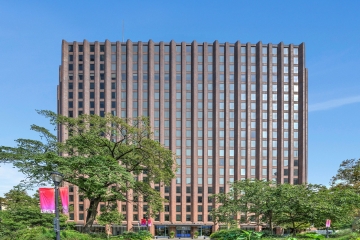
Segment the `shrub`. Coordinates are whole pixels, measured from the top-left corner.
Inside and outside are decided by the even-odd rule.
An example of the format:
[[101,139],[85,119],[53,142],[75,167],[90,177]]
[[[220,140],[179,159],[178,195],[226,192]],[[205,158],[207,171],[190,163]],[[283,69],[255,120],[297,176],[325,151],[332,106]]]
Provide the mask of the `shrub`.
[[260,239],[263,234],[264,233],[252,231],[247,231],[240,229],[230,229],[226,230],[221,230],[210,235],[211,239],[245,239],[247,240]]
[[42,227],[36,227],[32,228],[29,228],[20,230],[15,232],[15,234],[14,239],[31,240],[35,239],[42,240],[51,240],[55,238],[55,233],[49,229]]
[[145,230],[142,230],[138,232],[124,232],[121,237],[125,240],[152,240],[153,238],[153,237],[150,232]]
[[309,238],[319,240],[325,238],[325,236],[320,234],[314,233],[306,233],[305,236]]
[[350,229],[342,229],[344,230],[340,230],[336,231],[328,236],[331,238],[336,238],[348,235],[352,233],[352,230]]
[[212,233],[210,236],[211,239],[230,239],[234,238],[235,239],[240,236],[241,236],[243,232],[242,231],[241,229],[230,229],[228,230],[222,230]]
[[[41,227],[35,227],[33,228],[23,229],[15,232],[11,237],[7,238],[1,238],[1,240],[15,239],[28,240],[53,240],[55,237],[55,233],[53,229]],[[60,235],[62,240],[96,240],[105,239],[105,237],[101,237],[101,235],[95,234],[90,235],[88,234],[81,233],[74,230],[61,230]]]

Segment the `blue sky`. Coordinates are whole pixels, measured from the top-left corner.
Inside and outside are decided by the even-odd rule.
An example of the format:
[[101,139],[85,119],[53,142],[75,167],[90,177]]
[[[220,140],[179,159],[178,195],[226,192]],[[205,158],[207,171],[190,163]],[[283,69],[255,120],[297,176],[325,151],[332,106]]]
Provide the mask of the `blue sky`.
[[[360,123],[360,79],[358,71],[360,64],[360,24],[358,13],[360,1],[317,1],[310,0],[296,1],[285,0],[267,1],[228,1],[224,0],[192,1],[180,0],[164,1],[160,0],[104,1],[0,1],[0,145],[14,145],[14,139],[38,137],[28,130],[32,123],[48,126],[47,121],[36,114],[35,109],[47,109],[56,111],[56,89],[58,81],[58,69],[61,57],[61,39],[69,41],[103,41],[107,38],[111,41],[122,40],[122,20],[125,24],[124,38],[134,41],[185,41],[212,42],[216,39],[220,42],[252,42],[296,44],[306,42],[306,66],[309,70],[309,182],[327,185],[331,177],[335,174],[342,160],[360,157]],[[0,197],[24,177],[9,165],[0,165]]]

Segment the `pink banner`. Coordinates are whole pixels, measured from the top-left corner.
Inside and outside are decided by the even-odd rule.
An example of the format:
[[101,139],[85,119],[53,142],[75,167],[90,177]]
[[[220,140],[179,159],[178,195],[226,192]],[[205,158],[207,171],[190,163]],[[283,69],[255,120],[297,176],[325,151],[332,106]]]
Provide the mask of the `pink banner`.
[[148,223],[147,221],[149,228],[152,224],[152,220],[150,219],[148,219]]
[[330,227],[331,223],[331,221],[332,220],[328,219],[326,221],[326,227]]
[[39,188],[40,205],[41,213],[55,213],[55,193],[53,188]]
[[68,187],[59,187],[60,196],[62,204],[63,213],[65,214],[69,212],[69,206]]

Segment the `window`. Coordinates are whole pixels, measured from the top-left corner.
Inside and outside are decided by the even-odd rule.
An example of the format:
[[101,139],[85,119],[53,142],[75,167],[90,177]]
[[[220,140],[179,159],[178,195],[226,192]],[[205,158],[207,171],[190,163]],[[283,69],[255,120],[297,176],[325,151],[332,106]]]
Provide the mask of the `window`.
[[192,206],[188,205],[186,207],[186,212],[191,212],[191,207]]
[[293,49],[294,55],[298,55],[298,48],[295,48]]

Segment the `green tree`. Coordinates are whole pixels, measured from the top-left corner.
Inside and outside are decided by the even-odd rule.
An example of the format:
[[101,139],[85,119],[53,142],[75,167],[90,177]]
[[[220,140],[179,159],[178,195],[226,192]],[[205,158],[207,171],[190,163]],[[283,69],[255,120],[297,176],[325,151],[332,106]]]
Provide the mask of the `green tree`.
[[277,213],[276,220],[277,225],[286,227],[290,227],[293,231],[293,235],[295,236],[296,232],[309,226],[312,219],[316,218],[316,213],[314,207],[314,195],[318,186],[308,185],[303,184],[301,185],[281,184],[277,186],[275,194],[278,198],[278,202],[281,207]]
[[236,194],[231,191],[227,193],[221,193],[213,195],[212,198],[215,199],[215,204],[216,202],[217,207],[214,208],[211,213],[214,221],[217,223],[224,223],[229,227],[227,228],[237,227],[237,225],[236,214],[239,212],[238,199],[235,198]]
[[[359,210],[360,208],[353,209],[354,204],[356,205],[357,201],[356,198],[360,193],[360,159],[348,159],[343,161],[342,161],[340,165],[336,175],[332,178],[330,182],[332,186],[332,191],[336,190],[336,192],[340,192],[344,191],[348,194],[340,197],[348,196],[345,201],[349,202],[350,201],[349,205],[351,214],[347,215],[348,219],[341,221],[340,227],[342,224],[349,225],[354,219],[354,217],[359,218],[360,215]],[[353,191],[355,191],[357,194],[354,195]],[[347,208],[342,209],[346,210]]]
[[330,188],[320,185],[305,184],[301,185],[281,184],[257,180],[242,180],[232,184],[228,193],[222,193],[213,195],[218,205],[212,212],[215,220],[232,226],[237,224],[236,215],[245,214],[245,218],[241,222],[248,222],[249,215],[257,220],[257,224],[267,223],[271,229],[276,225],[293,229],[293,234],[302,229],[306,228],[312,224],[316,227],[324,227],[326,219],[331,219],[333,228],[339,228],[343,226],[349,226],[353,220],[360,203],[360,198],[355,189],[351,187],[346,188],[339,186]]
[[260,180],[245,180],[234,183],[233,188],[238,190],[236,191],[242,194],[239,200],[242,207],[241,211],[245,213],[253,213],[258,225],[259,225],[263,222],[267,222],[271,230],[273,229],[274,217],[280,206],[278,202],[277,198],[275,194],[276,186],[273,182],[269,182]]
[[230,225],[235,225],[237,222],[235,216],[238,214],[245,213],[245,218],[239,220],[242,222],[249,222],[249,216],[256,219],[258,226],[263,222],[267,222],[272,230],[273,228],[274,218],[280,207],[275,193],[276,187],[275,183],[258,180],[243,180],[235,182],[232,184],[228,193],[215,194],[214,197],[219,206],[213,210],[213,216],[216,221],[226,223]]
[[[53,221],[54,215],[41,213],[39,205],[39,199],[37,194],[33,197],[29,196],[23,188],[19,186],[15,186],[15,187],[5,194],[4,198],[6,202],[6,210],[0,212],[0,235],[7,236],[12,236],[19,230],[41,226],[49,228],[53,228]],[[61,214],[60,223],[61,227],[65,227],[66,216]]]
[[319,189],[315,196],[316,197],[315,202],[313,206],[314,211],[318,217],[314,218],[313,224],[317,227],[324,227],[326,219],[330,219],[332,223],[331,225],[333,229],[338,229],[350,227],[360,207],[360,198],[356,190],[352,188],[334,187],[328,189],[326,188]]
[[[49,173],[55,170],[61,172],[64,176],[64,181],[78,186],[79,193],[89,200],[89,206],[84,231],[88,232],[96,218],[99,202],[117,201],[132,201],[134,197],[138,201],[146,201],[149,206],[150,215],[153,215],[161,210],[164,199],[151,187],[151,183],[158,183],[169,184],[174,175],[175,167],[175,159],[173,153],[151,138],[152,134],[147,118],[123,119],[108,114],[104,117],[93,115],[82,115],[78,118],[74,118],[58,115],[50,111],[39,111],[39,113],[50,119],[50,123],[58,130],[64,131],[68,138],[62,142],[58,142],[56,137],[48,129],[35,125],[31,125],[31,130],[38,132],[42,140],[16,139],[17,147],[0,147],[0,161],[11,163],[27,176],[25,185],[35,185],[49,181]],[[142,181],[138,181],[137,176],[141,173],[146,173]]]
[[336,175],[331,179],[331,184],[332,186],[343,187],[351,187],[355,189],[359,192],[360,192],[360,159],[348,159],[346,160],[345,160],[341,163]]
[[298,185],[283,184],[277,186],[276,196],[281,207],[278,212],[276,218],[276,223],[281,226],[292,228],[294,234],[299,230],[314,224],[315,227],[325,227],[326,219],[331,219],[333,228],[340,228],[343,226],[349,226],[354,219],[354,215],[359,207],[360,200],[359,196],[353,188],[327,188],[321,185],[314,185],[310,184]]
[[100,215],[98,215],[96,219],[99,224],[105,226],[105,231],[108,236],[108,240],[109,239],[111,232],[111,226],[115,224],[120,225],[121,225],[122,221],[124,218],[124,217],[116,208],[117,206],[116,201],[114,204],[110,203],[109,203],[102,209],[100,210],[102,211]]

